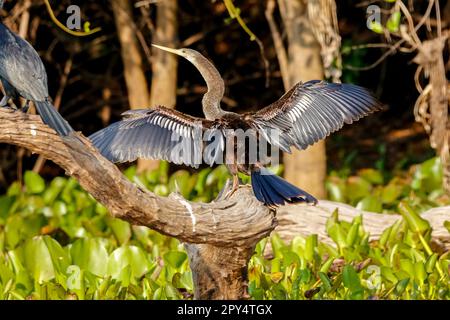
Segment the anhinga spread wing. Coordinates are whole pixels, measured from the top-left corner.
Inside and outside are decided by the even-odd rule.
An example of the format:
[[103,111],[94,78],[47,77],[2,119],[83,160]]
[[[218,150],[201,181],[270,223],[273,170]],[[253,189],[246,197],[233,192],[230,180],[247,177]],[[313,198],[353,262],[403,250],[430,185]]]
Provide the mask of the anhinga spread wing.
[[165,160],[177,164],[184,164],[197,168],[202,162],[203,142],[203,133],[212,127],[215,122],[204,119],[193,117],[174,110],[163,107],[158,107],[153,109],[131,110],[123,113],[124,119],[109,126],[95,133],[89,137],[93,143],[106,158],[114,162],[130,162],[140,158]]
[[[208,89],[201,102],[206,119],[195,118],[170,109],[159,107],[155,109],[137,110],[129,111],[124,114],[125,118],[96,133],[90,137],[94,144],[107,159],[116,162],[134,161],[138,158],[164,159],[174,163],[197,167],[202,161],[210,165],[217,163],[218,157],[230,152],[239,154],[239,141],[228,146],[229,131],[256,129],[258,138],[264,137],[259,141],[266,141],[289,153],[291,146],[304,149],[341,128],[345,123],[349,124],[370,113],[381,109],[381,104],[365,89],[355,85],[327,83],[322,81],[312,81],[297,84],[276,102],[257,112],[242,115],[222,110],[220,104],[224,91],[224,83],[219,73],[212,63],[196,51],[189,49],[173,49],[154,45],[158,48],[182,56],[195,65],[207,83]],[[233,191],[237,189],[239,182],[237,174],[239,171],[251,175],[253,189],[257,199],[270,206],[298,202],[317,203],[316,199],[308,193],[269,173],[260,161],[253,163],[247,162],[242,165],[235,162],[236,158],[231,157],[232,161],[225,162],[233,177]],[[209,149],[215,150],[211,153],[203,152]],[[178,137],[184,138],[181,146]],[[223,140],[227,140],[226,147]]]
[[[315,80],[304,83],[299,83],[274,103],[252,114],[248,114],[246,118],[264,135],[269,142],[276,145],[284,151],[290,152],[290,147],[294,146],[300,149],[304,149],[340,129],[345,124],[350,124],[371,113],[381,109],[382,105],[364,88],[350,84],[329,83],[322,81]],[[271,129],[280,130],[279,140],[275,142],[270,133]]]

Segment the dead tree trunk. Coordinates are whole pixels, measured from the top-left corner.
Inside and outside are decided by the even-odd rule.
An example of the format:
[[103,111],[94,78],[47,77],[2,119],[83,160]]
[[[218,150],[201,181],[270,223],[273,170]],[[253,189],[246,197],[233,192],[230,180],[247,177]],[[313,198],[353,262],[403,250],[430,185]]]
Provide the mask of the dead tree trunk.
[[77,179],[82,187],[101,203],[108,208],[112,216],[128,221],[132,224],[146,226],[166,235],[174,237],[186,243],[194,278],[196,299],[240,299],[245,297],[246,287],[246,266],[258,241],[269,235],[276,225],[275,213],[257,201],[249,187],[242,187],[228,200],[219,200],[207,204],[190,202],[175,194],[166,198],[160,197],[133,184],[121,173],[117,167],[101,156],[83,135],[75,133],[65,138],[60,137],[50,128],[42,124],[38,116],[2,109],[0,113],[0,142],[17,145],[39,154],[61,166],[67,174]]
[[[300,0],[278,0],[279,9],[282,18],[288,41],[287,54],[288,74],[282,76],[289,79],[285,82],[291,87],[299,81],[306,81],[316,79],[323,79],[324,73],[321,57],[320,47],[311,29],[307,9],[307,2]],[[301,185],[307,191],[313,194],[319,198],[325,198],[326,157],[325,142],[321,141],[305,150],[300,151],[296,150],[290,155],[284,154],[285,174],[285,178],[292,183],[296,185]]]
[[[178,59],[176,55],[160,50],[152,50],[152,76],[150,96],[150,106],[162,105],[166,107],[174,108],[176,104],[177,92],[177,75]],[[156,23],[154,32],[152,42],[156,44],[172,48],[176,48],[178,43],[178,31],[177,8],[178,10],[177,0],[166,0],[157,3],[156,10]],[[159,160],[143,160],[141,165],[139,171],[156,169],[159,165]]]
[[[131,109],[144,108],[148,107],[149,99],[149,87],[145,76],[142,57],[139,42],[136,33],[131,2],[128,0],[111,0],[118,35],[121,46],[121,53],[124,70],[125,82],[127,87],[129,104]],[[137,164],[139,171],[143,166],[145,169],[147,160],[139,159]]]

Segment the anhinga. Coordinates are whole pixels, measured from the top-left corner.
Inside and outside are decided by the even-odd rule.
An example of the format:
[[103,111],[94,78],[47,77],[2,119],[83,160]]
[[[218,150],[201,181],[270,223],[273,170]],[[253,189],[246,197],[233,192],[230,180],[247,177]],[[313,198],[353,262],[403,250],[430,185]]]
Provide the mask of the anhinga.
[[[105,157],[114,162],[125,162],[143,158],[162,159],[178,164],[198,166],[198,156],[213,140],[207,137],[214,135],[216,153],[204,155],[203,161],[210,165],[217,163],[218,155],[227,154],[232,154],[231,161],[226,161],[226,165],[233,177],[233,192],[239,185],[238,171],[251,176],[254,194],[258,200],[270,206],[296,202],[317,203],[316,198],[266,170],[260,162],[250,163],[238,163],[236,151],[238,142],[225,145],[226,136],[238,128],[244,130],[253,129],[256,139],[263,140],[286,152],[293,146],[299,149],[304,149],[341,128],[345,123],[349,124],[376,110],[380,110],[381,104],[365,89],[356,85],[329,83],[322,81],[312,81],[297,84],[274,103],[256,112],[241,114],[225,111],[219,106],[224,93],[224,82],[214,65],[198,52],[191,49],[174,49],[153,45],[158,48],[181,56],[190,61],[199,71],[207,83],[207,91],[202,100],[203,110],[206,119],[193,117],[172,109],[160,106],[151,109],[131,110],[123,113],[123,119],[93,134],[90,138],[94,144]],[[194,152],[173,152],[180,141],[172,138],[174,134],[184,138],[186,148]],[[276,140],[270,130],[275,130],[279,133]]]
[[[33,47],[26,41],[7,28],[0,19],[0,80],[6,94],[0,102],[0,107],[7,107],[9,99],[16,99],[20,97],[26,98],[26,104],[22,109],[23,113],[28,111],[30,101],[34,102],[37,111],[44,123],[51,127],[59,134],[64,136],[73,130],[67,122],[57,111],[51,103],[49,97],[46,71],[42,61]],[[0,10],[3,8],[4,0],[0,0]]]

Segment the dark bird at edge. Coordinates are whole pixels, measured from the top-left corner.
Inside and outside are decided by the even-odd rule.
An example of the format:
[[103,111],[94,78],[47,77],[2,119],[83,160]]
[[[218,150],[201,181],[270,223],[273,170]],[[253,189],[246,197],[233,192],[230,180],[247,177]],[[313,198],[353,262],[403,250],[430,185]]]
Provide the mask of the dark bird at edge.
[[[190,61],[201,73],[207,84],[208,90],[203,97],[202,104],[205,118],[196,118],[162,106],[148,109],[126,111],[121,121],[114,123],[90,136],[91,141],[108,160],[115,162],[129,162],[141,158],[161,159],[174,163],[198,167],[198,153],[208,145],[197,132],[205,133],[212,129],[219,133],[214,139],[219,139],[219,151],[204,158],[204,162],[210,165],[217,163],[217,156],[231,148],[236,161],[236,145],[225,146],[224,142],[230,129],[254,129],[258,138],[263,140],[290,154],[292,146],[302,150],[338,130],[345,124],[350,124],[375,111],[382,109],[382,105],[364,88],[350,84],[329,83],[322,81],[309,81],[305,83],[298,83],[274,103],[256,112],[243,114],[224,111],[220,106],[220,102],[223,97],[225,86],[222,78],[213,64],[197,51],[190,49],[174,49],[153,45],[158,48],[181,56]],[[316,204],[317,200],[311,195],[270,172],[261,162],[249,163],[240,163],[233,161],[225,163],[233,178],[233,187],[227,196],[231,195],[239,186],[238,171],[251,176],[253,192],[258,200],[269,206],[273,206],[301,202]],[[187,148],[191,148],[193,152],[182,153],[172,152],[178,143],[171,138],[174,132],[185,138]],[[270,133],[274,129],[280,132],[279,139],[273,139]]]
[[[9,99],[17,99],[20,97],[26,98],[26,103],[22,110],[25,114],[28,110],[30,101],[34,103],[35,107],[43,122],[53,129],[60,135],[64,136],[68,134],[73,130],[66,120],[61,116],[52,104],[49,97],[46,70],[38,54],[30,44],[7,28],[0,19],[0,80],[6,94],[0,102],[0,107],[7,107]],[[4,0],[0,0],[0,10],[3,8]]]

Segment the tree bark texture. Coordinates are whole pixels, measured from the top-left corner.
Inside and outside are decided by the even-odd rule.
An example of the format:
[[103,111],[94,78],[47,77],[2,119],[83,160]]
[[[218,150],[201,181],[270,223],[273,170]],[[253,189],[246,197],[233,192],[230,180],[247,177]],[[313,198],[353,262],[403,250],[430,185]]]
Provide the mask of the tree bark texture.
[[143,108],[148,107],[149,97],[149,93],[148,84],[145,76],[140,46],[136,34],[133,18],[132,6],[130,0],[112,0],[111,2],[114,14],[118,36],[121,46],[121,54],[124,67],[124,73],[128,94],[129,104],[132,109]]

